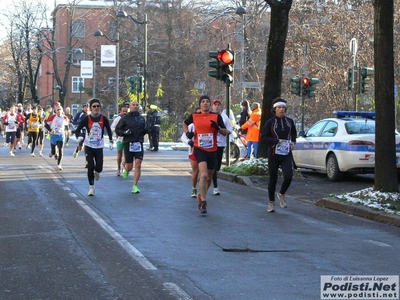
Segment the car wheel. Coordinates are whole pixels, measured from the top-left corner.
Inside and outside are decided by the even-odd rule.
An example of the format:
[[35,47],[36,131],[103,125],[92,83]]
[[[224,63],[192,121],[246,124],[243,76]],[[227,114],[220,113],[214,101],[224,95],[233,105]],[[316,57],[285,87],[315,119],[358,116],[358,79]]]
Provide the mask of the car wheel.
[[[238,146],[235,143],[231,142],[230,145],[230,164],[234,164],[235,163],[239,160],[240,154],[240,150]],[[224,151],[222,160],[222,164],[226,164],[226,153],[224,149]]]
[[330,154],[328,157],[326,164],[326,171],[328,179],[332,181],[338,181],[342,179],[343,177],[343,172],[340,171],[337,159],[335,155],[334,154]]

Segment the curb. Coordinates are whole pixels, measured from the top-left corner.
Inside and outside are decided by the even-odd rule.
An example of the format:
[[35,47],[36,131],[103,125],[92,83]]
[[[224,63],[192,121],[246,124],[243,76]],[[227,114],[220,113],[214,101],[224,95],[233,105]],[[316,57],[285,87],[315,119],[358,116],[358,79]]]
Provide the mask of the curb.
[[[374,210],[370,208],[360,205],[342,201],[335,198],[329,197],[327,198],[323,198],[314,203],[315,205],[333,210],[343,212],[352,215],[395,226],[400,227],[400,216],[386,213],[386,212]],[[218,178],[248,186],[253,186],[253,184],[249,177],[236,175],[236,174],[223,171],[218,171]]]
[[400,227],[400,216],[389,214],[382,211],[378,211],[364,206],[346,202],[341,201],[341,200],[330,197],[328,198],[324,198],[314,203],[318,206],[323,207],[342,212],[356,216],[380,222],[390,224],[395,226]]

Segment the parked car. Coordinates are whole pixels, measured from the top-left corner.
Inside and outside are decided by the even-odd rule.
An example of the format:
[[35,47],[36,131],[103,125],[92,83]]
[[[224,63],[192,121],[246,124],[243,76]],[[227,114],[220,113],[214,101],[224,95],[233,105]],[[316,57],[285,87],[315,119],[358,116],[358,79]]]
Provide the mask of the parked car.
[[[300,131],[295,148],[293,152],[294,161],[297,167],[318,170],[326,171],[328,178],[332,181],[337,181],[341,179],[345,173],[352,173],[356,174],[367,173],[374,173],[375,161],[375,112],[369,112],[334,111],[335,117],[321,120],[316,123],[305,133]],[[396,162],[399,173],[400,171],[400,136],[399,132],[395,131],[396,145]]]

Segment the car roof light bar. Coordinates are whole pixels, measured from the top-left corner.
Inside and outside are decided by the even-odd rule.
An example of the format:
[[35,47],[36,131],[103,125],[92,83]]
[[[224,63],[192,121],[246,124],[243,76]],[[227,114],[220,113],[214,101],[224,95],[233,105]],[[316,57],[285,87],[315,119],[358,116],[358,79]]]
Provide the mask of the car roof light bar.
[[334,111],[334,116],[335,114],[337,118],[354,117],[360,117],[364,118],[375,119],[375,112],[370,112],[352,111]]

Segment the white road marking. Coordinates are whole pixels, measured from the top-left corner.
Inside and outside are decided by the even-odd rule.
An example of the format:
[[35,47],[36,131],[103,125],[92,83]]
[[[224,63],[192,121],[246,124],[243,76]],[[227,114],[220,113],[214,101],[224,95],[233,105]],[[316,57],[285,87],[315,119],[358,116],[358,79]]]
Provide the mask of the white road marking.
[[366,242],[370,243],[383,247],[391,247],[391,245],[381,242],[373,240],[363,240]]
[[132,245],[117,232],[103,220],[100,216],[81,200],[77,200],[77,203],[90,214],[97,223],[108,233],[126,250],[128,254],[147,270],[157,270],[157,268],[149,261]]
[[191,300],[192,298],[187,294],[178,286],[174,283],[163,283],[164,287],[169,290],[172,294],[178,297],[178,299],[183,300]]

